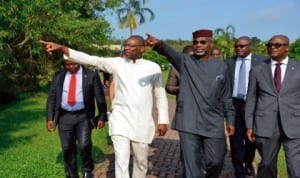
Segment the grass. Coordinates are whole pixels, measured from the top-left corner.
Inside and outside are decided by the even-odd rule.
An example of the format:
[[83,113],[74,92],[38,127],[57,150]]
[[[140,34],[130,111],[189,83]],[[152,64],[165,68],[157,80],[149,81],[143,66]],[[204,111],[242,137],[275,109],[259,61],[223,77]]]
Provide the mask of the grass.
[[[287,178],[288,176],[286,168],[286,164],[285,159],[283,148],[281,148],[278,155],[278,164],[277,162],[278,168],[278,178]],[[254,166],[257,170],[258,166],[258,165],[260,161],[260,157],[257,155],[256,155],[254,161]],[[256,152],[256,154],[260,154],[257,152]]]
[[281,149],[278,156],[278,170],[279,178],[287,178],[288,176],[287,172],[286,167],[285,157],[283,149]]
[[[50,133],[46,130],[45,113],[45,105],[47,94],[42,92],[13,104],[11,104],[6,108],[2,108],[0,112],[0,161],[0,173],[1,177],[20,178],[20,177],[29,178],[39,178],[44,177],[51,178],[64,177],[64,172],[62,155],[58,132]],[[93,130],[92,139],[93,137],[93,157],[96,162],[98,160],[107,152],[110,142],[108,135],[107,126],[101,130]]]

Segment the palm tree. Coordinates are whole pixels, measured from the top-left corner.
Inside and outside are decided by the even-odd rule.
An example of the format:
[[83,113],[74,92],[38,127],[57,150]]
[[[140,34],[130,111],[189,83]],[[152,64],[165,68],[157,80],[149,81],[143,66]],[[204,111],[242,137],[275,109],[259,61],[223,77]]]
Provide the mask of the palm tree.
[[133,31],[136,29],[139,24],[141,24],[145,23],[146,19],[145,18],[145,13],[149,13],[150,15],[150,20],[151,22],[154,18],[154,14],[152,10],[148,8],[144,8],[140,6],[146,4],[146,0],[129,0],[129,2],[124,2],[124,7],[117,10],[117,13],[119,21],[119,28],[122,29],[126,28],[130,28],[130,35],[132,35]]
[[219,28],[215,29],[214,34],[214,38],[215,46],[222,50],[221,51],[222,59],[225,59],[234,55],[234,49],[233,49],[235,37],[235,29],[233,25],[228,25],[225,29],[221,28]]

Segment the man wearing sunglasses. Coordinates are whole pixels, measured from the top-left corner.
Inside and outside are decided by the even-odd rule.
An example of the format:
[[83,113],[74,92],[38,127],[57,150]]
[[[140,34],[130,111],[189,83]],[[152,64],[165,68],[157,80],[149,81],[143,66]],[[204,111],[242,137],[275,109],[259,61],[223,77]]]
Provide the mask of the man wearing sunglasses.
[[233,103],[236,111],[235,126],[235,134],[230,137],[230,143],[232,162],[235,170],[235,174],[236,178],[254,177],[255,174],[252,162],[253,162],[255,154],[255,144],[247,139],[245,134],[246,132],[244,117],[245,115],[245,107],[247,91],[249,74],[250,69],[260,63],[267,59],[267,57],[257,55],[252,53],[252,43],[251,39],[247,36],[240,36],[235,42],[235,56],[224,61],[228,64],[233,92],[232,91]]
[[257,178],[277,178],[277,161],[278,153],[282,144],[285,152],[288,174],[288,178],[295,178],[300,177],[300,171],[299,167],[300,163],[300,92],[300,62],[297,61],[288,57],[289,49],[289,37],[282,35],[276,35],[271,38],[267,44],[267,50],[270,57],[268,60],[253,68],[250,73],[248,93],[247,95],[245,119],[247,131],[247,136],[250,141],[255,142],[261,158],[258,169]]
[[[179,93],[177,99],[176,113],[171,127],[179,132],[180,140],[186,173],[186,177],[191,178],[214,178],[219,177],[223,166],[223,162],[226,151],[226,143],[224,127],[224,118],[226,118],[227,128],[229,135],[234,135],[234,109],[232,105],[231,94],[231,87],[229,78],[227,65],[222,61],[211,56],[211,51],[213,47],[212,31],[204,29],[193,32],[193,41],[194,55],[183,54],[174,50],[165,43],[148,34],[147,35],[146,44],[150,46],[161,54],[165,55],[167,58],[180,73]],[[205,161],[205,165],[203,165],[203,158]]]

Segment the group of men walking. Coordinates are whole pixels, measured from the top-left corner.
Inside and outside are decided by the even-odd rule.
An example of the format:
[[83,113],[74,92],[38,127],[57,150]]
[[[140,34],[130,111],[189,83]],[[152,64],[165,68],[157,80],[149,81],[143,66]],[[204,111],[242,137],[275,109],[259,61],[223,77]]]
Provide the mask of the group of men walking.
[[[288,57],[289,47],[289,38],[283,35],[276,35],[270,38],[266,46],[269,57],[257,56],[251,52],[252,46],[250,37],[244,36],[237,39],[234,47],[236,54],[233,58],[222,61],[212,56],[211,51],[213,47],[213,34],[211,30],[202,29],[193,32],[193,54],[184,54],[176,51],[162,41],[147,33],[146,41],[140,36],[134,35],[125,40],[123,57],[108,58],[93,56],[77,51],[56,43],[41,41],[49,52],[58,50],[63,52],[66,61],[71,61],[71,65],[80,64],[86,64],[95,66],[101,70],[112,74],[114,79],[114,100],[112,104],[112,113],[109,120],[109,133],[112,139],[115,153],[115,174],[117,178],[124,178],[129,177],[140,178],[145,177],[148,167],[147,157],[149,146],[157,129],[157,133],[162,136],[166,133],[169,121],[165,89],[163,85],[161,71],[158,65],[142,58],[146,45],[159,53],[166,56],[169,61],[179,73],[180,80],[176,111],[171,128],[179,132],[181,149],[186,178],[200,178],[204,177],[217,178],[221,172],[226,151],[226,144],[225,129],[230,139],[231,152],[236,177],[256,176],[252,164],[256,148],[262,159],[259,165],[256,177],[261,178],[277,178],[277,156],[282,143],[286,157],[288,174],[290,178],[300,177],[300,131],[298,127],[300,123],[300,91],[300,63]],[[78,142],[81,155],[83,160],[87,160],[83,167],[85,177],[92,176],[90,137],[91,127],[87,121],[90,116],[90,105],[86,100],[87,95],[102,98],[98,107],[100,115],[97,127],[100,128],[104,126],[106,107],[103,99],[103,90],[99,88],[100,94],[95,94],[98,87],[98,77],[89,79],[91,74],[78,74],[84,66],[72,71],[64,70],[58,79],[54,79],[49,95],[47,109],[47,125],[49,131],[53,131],[56,123],[58,125],[64,156],[66,177],[78,177],[74,145]],[[81,102],[74,105],[68,104],[72,73],[77,73],[78,79],[76,98]],[[158,126],[155,127],[152,116],[153,96],[158,110]],[[131,149],[134,157],[133,172],[131,177],[128,168]],[[84,89],[86,82],[91,89]],[[84,155],[86,149],[90,153]]]

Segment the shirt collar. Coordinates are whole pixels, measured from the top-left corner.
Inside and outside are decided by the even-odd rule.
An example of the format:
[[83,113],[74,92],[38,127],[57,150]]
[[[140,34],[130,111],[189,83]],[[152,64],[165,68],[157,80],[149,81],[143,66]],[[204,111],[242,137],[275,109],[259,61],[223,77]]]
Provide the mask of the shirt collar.
[[[76,75],[81,74],[82,74],[82,67],[81,64],[77,72],[76,71]],[[70,75],[72,74],[68,71],[66,72]]]
[[126,58],[124,58],[128,61],[127,62],[134,64],[138,64],[142,62],[143,60],[143,58],[136,59],[135,63],[133,63],[133,60]]
[[244,58],[238,56],[238,60],[242,60],[243,59],[247,60],[251,60],[252,53],[251,53]]
[[[287,65],[288,61],[288,56],[283,60],[282,59],[281,64]],[[272,65],[276,65],[276,63],[279,63],[277,61],[271,58]]]

